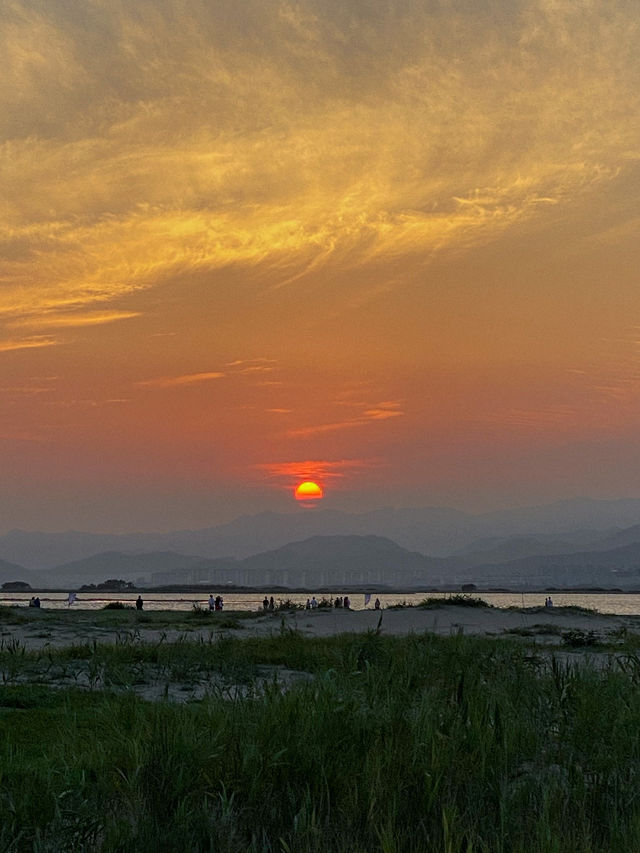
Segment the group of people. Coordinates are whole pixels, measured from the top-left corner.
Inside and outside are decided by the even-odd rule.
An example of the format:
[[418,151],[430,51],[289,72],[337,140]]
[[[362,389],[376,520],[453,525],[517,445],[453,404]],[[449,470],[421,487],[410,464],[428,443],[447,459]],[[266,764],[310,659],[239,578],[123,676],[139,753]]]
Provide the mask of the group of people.
[[[343,597],[337,597],[333,603],[334,608],[350,609],[351,603],[347,595]],[[315,609],[319,607],[319,603],[314,595],[311,599],[307,599],[305,606],[305,610]],[[330,606],[332,602],[324,600],[323,606]]]
[[265,595],[262,603],[263,607],[263,610],[268,611],[275,611],[275,602],[273,596],[269,598]]
[[550,595],[545,600],[545,607],[553,607],[553,601]]
[[29,602],[29,607],[40,608],[41,606],[40,598],[37,596],[32,596]]
[[212,594],[210,594],[208,602],[209,610],[212,611],[222,611],[224,606],[224,602],[222,596],[218,595],[214,598]]

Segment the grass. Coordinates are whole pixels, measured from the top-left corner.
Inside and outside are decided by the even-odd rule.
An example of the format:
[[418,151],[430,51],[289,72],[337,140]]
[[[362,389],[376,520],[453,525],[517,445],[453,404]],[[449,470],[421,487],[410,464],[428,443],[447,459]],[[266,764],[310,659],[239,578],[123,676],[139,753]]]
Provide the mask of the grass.
[[76,632],[81,635],[89,629],[115,629],[132,630],[141,625],[151,629],[181,631],[200,630],[203,623],[210,622],[212,628],[219,630],[237,627],[241,621],[254,619],[263,615],[262,611],[234,611],[212,612],[207,608],[194,608],[185,611],[155,610],[138,611],[132,606],[124,605],[120,602],[113,602],[100,609],[94,610],[72,609],[37,609],[0,605],[0,625],[22,625],[27,623],[35,628],[46,629],[49,625]]
[[[113,645],[85,644],[36,654],[17,647],[0,649],[0,668],[13,670],[15,680],[0,687],[0,851],[137,851],[247,851],[251,853],[425,853],[628,853],[640,849],[640,805],[637,794],[640,761],[640,657],[632,652],[599,668],[529,655],[530,648],[520,640],[432,636],[386,637],[374,632],[312,640],[286,630],[266,639],[212,636],[208,642],[142,643],[132,630]],[[216,692],[194,703],[145,702],[129,690],[56,688],[21,681],[48,666],[119,671],[127,678],[149,666],[190,679],[213,673],[250,685],[265,666],[310,672],[310,679],[286,687],[275,678],[255,690]]]

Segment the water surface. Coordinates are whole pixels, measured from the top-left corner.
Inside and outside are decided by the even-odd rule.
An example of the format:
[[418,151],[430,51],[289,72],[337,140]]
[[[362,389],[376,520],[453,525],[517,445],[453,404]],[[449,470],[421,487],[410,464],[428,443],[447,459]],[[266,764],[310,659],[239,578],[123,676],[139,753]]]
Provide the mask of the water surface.
[[[577,606],[617,615],[640,615],[640,593],[552,593],[554,606]],[[196,605],[208,607],[208,593],[150,593],[143,594],[144,610],[169,610],[188,611]],[[32,594],[38,594],[43,608],[52,609],[68,609],[68,594],[45,591],[21,593],[0,591],[0,605],[27,606]],[[544,605],[546,593],[486,593],[479,591],[473,594],[496,607],[534,607]],[[79,592],[71,609],[100,609],[113,600],[133,606],[138,592],[116,593],[91,592]],[[418,592],[414,593],[397,593],[373,594],[367,607],[373,608],[376,597],[380,599],[382,608],[403,603],[417,605],[427,597],[438,598],[449,598],[451,593]],[[229,593],[215,588],[210,591],[215,595],[223,594],[225,610],[261,610],[264,593]],[[296,593],[289,594],[279,591],[267,593],[267,597],[273,596],[277,605],[283,599],[304,605],[309,595]],[[361,592],[351,593],[347,590],[335,593],[332,597],[349,595],[352,609],[359,610],[365,608],[364,596]],[[323,594],[316,594],[318,600],[323,598]]]

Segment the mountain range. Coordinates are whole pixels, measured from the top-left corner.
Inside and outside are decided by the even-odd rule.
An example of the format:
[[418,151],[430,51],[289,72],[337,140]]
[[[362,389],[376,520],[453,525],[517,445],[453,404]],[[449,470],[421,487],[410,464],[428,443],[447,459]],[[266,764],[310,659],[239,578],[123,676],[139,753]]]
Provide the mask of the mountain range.
[[477,515],[441,508],[379,510],[359,515],[317,510],[287,514],[265,513],[255,516],[242,516],[231,523],[201,530],[151,534],[33,533],[15,530],[0,537],[0,582],[24,580],[36,588],[75,587],[116,577],[146,585],[167,585],[200,583],[313,587],[363,584],[397,586],[452,586],[466,582],[497,586],[640,586],[640,500],[595,501],[583,500]]
[[640,523],[640,499],[601,501],[581,498],[535,507],[510,509],[476,515],[455,509],[436,507],[380,509],[360,514],[317,509],[283,513],[266,512],[257,515],[241,516],[228,523],[203,529],[153,533],[110,534],[71,531],[56,533],[13,530],[0,536],[0,558],[34,570],[43,570],[110,551],[134,554],[157,552],[172,552],[209,558],[243,558],[315,536],[376,535],[388,538],[409,550],[440,557],[491,548],[512,537],[541,537],[549,541],[559,537],[578,550],[587,548],[607,534],[614,537],[623,529]]

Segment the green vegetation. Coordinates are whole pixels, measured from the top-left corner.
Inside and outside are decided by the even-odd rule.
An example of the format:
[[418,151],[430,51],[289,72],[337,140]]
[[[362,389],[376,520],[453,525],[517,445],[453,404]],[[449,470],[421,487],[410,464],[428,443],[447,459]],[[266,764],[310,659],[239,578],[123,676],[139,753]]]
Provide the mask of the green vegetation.
[[435,608],[447,606],[452,606],[478,608],[488,608],[493,606],[483,599],[466,594],[456,594],[445,597],[428,597],[417,605],[422,608]]
[[250,620],[264,615],[262,611],[234,611],[212,612],[207,607],[181,611],[159,610],[147,610],[137,611],[132,602],[131,606],[111,608],[107,605],[97,610],[74,608],[58,609],[48,608],[36,609],[0,605],[0,625],[27,624],[45,628],[49,625],[74,631],[81,636],[94,629],[115,629],[134,630],[136,626],[143,625],[148,628],[186,631],[202,629],[202,620],[210,620],[210,624],[217,630],[237,626],[241,620]]
[[[523,640],[423,636],[385,637],[375,632],[322,639],[305,639],[284,626],[274,637],[241,639],[212,633],[208,640],[142,643],[135,630],[124,632],[115,644],[90,643],[33,653],[6,641],[0,650],[0,851],[150,851],[247,851],[251,853],[429,853],[628,853],[640,849],[640,803],[637,797],[640,750],[640,656],[629,650],[594,667],[586,657],[569,664],[558,656],[534,654]],[[189,702],[147,701],[134,694],[135,685],[153,678],[212,685],[201,699]],[[62,672],[84,674],[84,689],[50,687]],[[281,676],[286,670],[305,677],[287,681]]]

